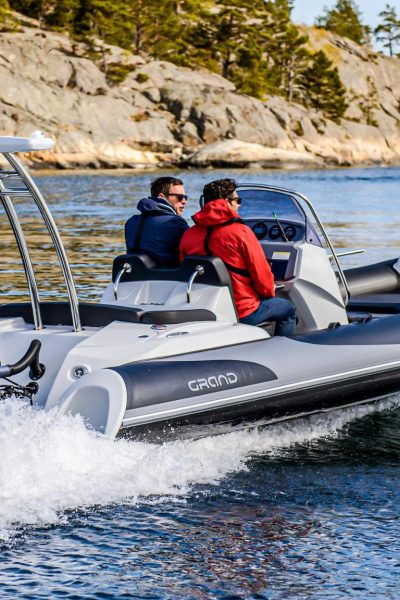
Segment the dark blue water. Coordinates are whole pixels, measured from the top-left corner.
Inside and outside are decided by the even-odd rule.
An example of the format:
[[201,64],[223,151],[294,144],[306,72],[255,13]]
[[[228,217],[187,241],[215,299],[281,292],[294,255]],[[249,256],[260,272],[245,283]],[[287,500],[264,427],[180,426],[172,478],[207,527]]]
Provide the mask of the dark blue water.
[[[122,440],[110,443],[87,432],[79,421],[67,418],[61,420],[16,403],[0,405],[0,598],[138,598],[161,599],[235,598],[276,599],[400,598],[400,398],[394,397],[374,407],[350,409],[259,430],[157,445]],[[296,189],[308,195],[315,203],[337,248],[365,248],[368,253],[343,259],[344,267],[400,255],[400,169],[373,169],[289,172],[230,172],[242,181],[265,181]],[[152,174],[51,175],[38,178],[63,233],[74,266],[80,298],[96,299],[109,277],[113,257],[124,249],[121,225],[147,188]],[[58,297],[53,288],[59,280],[41,229],[37,225],[36,240],[44,249],[37,252],[45,294]],[[197,198],[205,182],[226,172],[182,172],[191,199],[188,214],[196,209]],[[27,223],[36,227],[29,207],[23,204],[18,209]],[[21,284],[20,298],[25,291],[10,257],[15,272],[13,283]],[[8,282],[2,277],[3,293]]]

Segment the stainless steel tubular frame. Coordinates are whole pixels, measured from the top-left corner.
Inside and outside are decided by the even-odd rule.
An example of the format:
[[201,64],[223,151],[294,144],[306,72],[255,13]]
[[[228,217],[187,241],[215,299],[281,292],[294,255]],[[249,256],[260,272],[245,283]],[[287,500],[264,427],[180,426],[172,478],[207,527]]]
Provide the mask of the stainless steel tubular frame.
[[124,273],[131,273],[132,271],[132,266],[128,263],[124,263],[123,267],[119,272],[116,277],[115,281],[113,285],[114,296],[115,300],[118,300],[118,289],[120,281]]
[[18,159],[13,154],[7,153],[3,153],[3,155],[9,163],[15,170],[29,191],[43,218],[55,248],[66,285],[72,317],[73,329],[77,332],[81,331],[82,329],[79,311],[79,303],[72,274],[65,250],[55,222],[39,190],[34,182]]
[[254,188],[263,189],[280,193],[284,193],[292,196],[304,202],[310,210],[322,233],[329,249],[331,253],[331,257],[334,261],[336,265],[340,279],[344,289],[345,295],[343,299],[345,307],[348,303],[350,298],[350,293],[347,282],[336,253],[334,249],[327,233],[311,201],[304,195],[298,192],[289,189],[261,184],[248,184],[244,183],[237,186],[240,188]]
[[16,212],[10,197],[5,191],[5,187],[3,183],[4,176],[11,177],[11,173],[0,172],[0,198],[3,205],[14,234],[20,254],[24,269],[30,294],[34,325],[35,329],[39,330],[43,328],[40,305],[40,300],[35,276],[33,266],[21,226]]
[[201,265],[197,265],[194,271],[191,275],[188,281],[186,293],[187,297],[187,303],[191,303],[191,292],[194,281],[198,275],[199,276],[200,276],[204,274],[204,267]]

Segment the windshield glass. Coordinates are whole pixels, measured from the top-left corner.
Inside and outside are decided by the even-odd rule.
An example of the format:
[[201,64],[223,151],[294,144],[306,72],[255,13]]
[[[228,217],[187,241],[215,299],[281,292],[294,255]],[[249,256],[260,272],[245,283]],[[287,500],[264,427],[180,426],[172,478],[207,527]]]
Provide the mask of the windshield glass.
[[275,219],[275,218],[300,222],[305,224],[305,216],[293,197],[285,193],[262,189],[253,188],[244,186],[239,186],[237,190],[242,202],[240,208],[240,216],[243,218],[254,218]]

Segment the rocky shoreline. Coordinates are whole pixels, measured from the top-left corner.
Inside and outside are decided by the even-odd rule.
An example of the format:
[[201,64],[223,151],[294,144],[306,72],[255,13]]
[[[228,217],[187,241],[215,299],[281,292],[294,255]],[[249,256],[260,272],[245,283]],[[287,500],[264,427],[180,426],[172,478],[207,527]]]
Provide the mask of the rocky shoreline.
[[[315,49],[322,48],[335,63],[347,89],[350,106],[340,124],[328,120],[323,114],[277,97],[270,97],[265,102],[237,93],[232,83],[215,74],[205,71],[193,71],[165,62],[145,60],[116,47],[104,46],[102,64],[89,59],[86,47],[60,34],[41,30],[32,20],[18,31],[0,34],[0,135],[28,135],[40,128],[57,142],[51,152],[37,153],[29,157],[30,166],[42,168],[148,168],[171,167],[188,168],[221,167],[298,168],[383,164],[400,164],[400,59],[384,57],[367,48],[361,48],[349,40],[315,29],[306,30]],[[126,77],[118,83],[111,83],[110,74],[125,69]]]

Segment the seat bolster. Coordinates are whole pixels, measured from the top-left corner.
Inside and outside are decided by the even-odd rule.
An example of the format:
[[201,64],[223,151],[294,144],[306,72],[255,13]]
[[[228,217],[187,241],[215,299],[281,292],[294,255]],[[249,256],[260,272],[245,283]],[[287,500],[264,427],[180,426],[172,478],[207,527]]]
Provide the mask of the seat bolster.
[[142,315],[141,322],[144,324],[163,324],[167,325],[172,324],[177,324],[189,322],[204,321],[216,321],[216,315],[211,311],[204,309],[190,309],[186,310],[178,310],[156,311],[150,311],[146,312]]
[[[79,304],[79,311],[82,327],[104,327],[115,321],[121,321],[135,323],[139,323],[144,310],[134,308],[96,303],[87,303],[83,302]],[[40,306],[43,324],[49,326],[55,326],[59,325],[72,326],[72,320],[70,306],[68,302],[60,301],[62,302],[41,302]],[[22,317],[26,323],[34,323],[31,303],[26,302],[18,302],[0,306],[0,318],[11,317]]]

